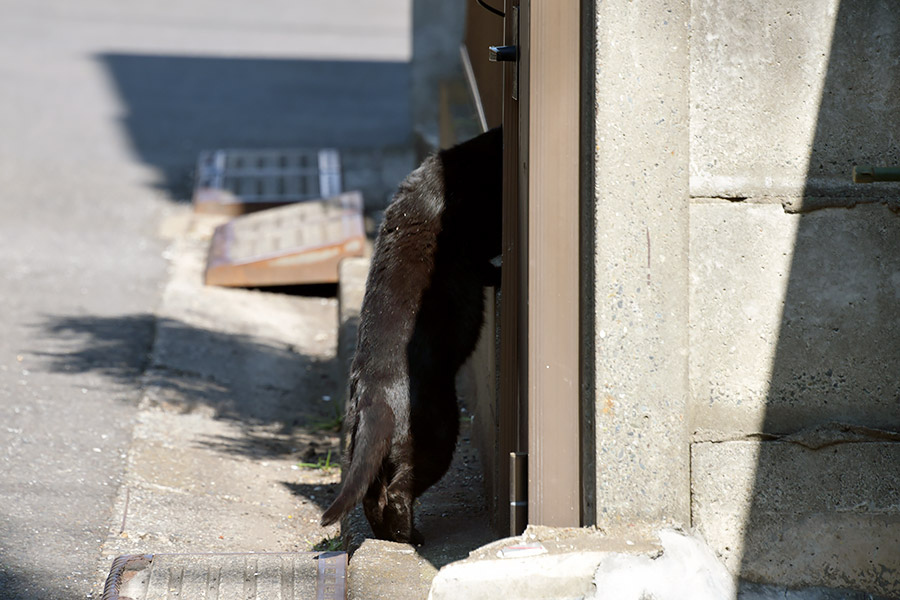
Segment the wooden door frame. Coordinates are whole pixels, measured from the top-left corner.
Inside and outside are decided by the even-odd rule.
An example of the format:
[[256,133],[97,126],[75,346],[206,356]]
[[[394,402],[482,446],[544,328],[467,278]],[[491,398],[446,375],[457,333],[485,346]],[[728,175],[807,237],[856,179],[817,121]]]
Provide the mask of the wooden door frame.
[[521,0],[519,20],[521,46],[519,78],[520,174],[527,187],[520,191],[520,205],[526,209],[526,239],[520,241],[522,283],[527,311],[524,320],[527,348],[521,364],[525,380],[521,389],[527,397],[528,491],[528,523],[555,526],[582,526],[582,455],[580,317],[582,311],[581,300],[580,223],[581,201],[581,0]]
[[[525,384],[522,357],[527,355],[527,332],[523,318],[527,310],[525,257],[522,249],[527,243],[527,232],[524,228],[527,222],[521,190],[528,190],[521,179],[520,156],[521,142],[520,95],[513,97],[512,88],[518,86],[521,79],[521,54],[518,61],[505,63],[503,71],[502,119],[504,138],[504,161],[503,214],[500,331],[500,369],[498,405],[499,423],[500,487],[501,499],[509,498],[508,512],[499,520],[512,536],[519,533],[527,522],[527,497],[522,497],[524,482],[516,480],[524,469],[516,468],[516,458],[503,459],[527,454],[527,406],[524,401]],[[519,0],[505,0],[503,44],[521,46],[519,23],[514,15],[519,9]]]
[[[582,49],[581,13],[593,5],[593,0],[504,0],[504,19],[502,41],[498,31],[492,32],[491,22],[479,22],[477,18],[493,18],[469,0],[468,49],[462,53],[477,104],[484,99],[483,124],[501,120],[504,126],[504,213],[500,324],[497,465],[498,517],[495,522],[500,530],[518,534],[526,523],[574,527],[594,521],[584,508],[589,492],[581,483],[592,479],[586,465],[592,462],[593,437],[584,424],[590,420],[592,402],[584,390],[584,363],[594,363],[588,343],[583,362],[580,350],[585,333],[578,328],[583,315],[593,313],[592,289],[581,272],[593,272],[579,257],[593,255],[593,248],[584,248],[594,236],[579,234],[580,223],[590,220],[580,201],[591,193],[584,180],[593,163],[582,169],[581,77]],[[518,45],[518,61],[503,63],[503,94],[497,90],[497,72],[478,62],[489,44]],[[511,483],[511,473],[526,473],[527,483],[518,492]],[[506,458],[513,454],[522,458],[517,469]],[[521,506],[527,500],[527,516]]]

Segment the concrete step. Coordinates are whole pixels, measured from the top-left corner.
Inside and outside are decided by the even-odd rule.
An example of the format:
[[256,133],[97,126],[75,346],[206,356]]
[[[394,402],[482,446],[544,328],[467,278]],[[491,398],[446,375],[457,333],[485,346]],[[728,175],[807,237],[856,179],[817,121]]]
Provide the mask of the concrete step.
[[798,588],[749,582],[740,579],[730,572],[717,554],[698,534],[668,528],[639,538],[636,532],[607,533],[591,528],[567,529],[530,526],[522,536],[497,541],[473,552],[469,558],[446,566],[434,577],[428,600],[489,600],[511,598],[519,600],[862,600],[888,600],[888,596],[879,596],[865,592],[815,586]]

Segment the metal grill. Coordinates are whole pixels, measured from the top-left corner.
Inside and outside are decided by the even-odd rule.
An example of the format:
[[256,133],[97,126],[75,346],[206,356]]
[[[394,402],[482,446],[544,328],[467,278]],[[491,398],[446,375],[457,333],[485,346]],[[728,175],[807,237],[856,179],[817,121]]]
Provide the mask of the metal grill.
[[346,600],[347,554],[342,552],[317,553],[156,554],[120,556],[114,561],[101,600],[165,600],[176,598],[196,600],[264,598],[268,600],[298,600],[315,598],[319,600]]
[[194,207],[197,212],[236,215],[266,208],[313,199],[333,196],[341,193],[341,167],[339,151],[332,149],[309,150],[303,149],[268,150],[245,150],[233,149],[202,152],[198,160],[196,184],[194,194]]

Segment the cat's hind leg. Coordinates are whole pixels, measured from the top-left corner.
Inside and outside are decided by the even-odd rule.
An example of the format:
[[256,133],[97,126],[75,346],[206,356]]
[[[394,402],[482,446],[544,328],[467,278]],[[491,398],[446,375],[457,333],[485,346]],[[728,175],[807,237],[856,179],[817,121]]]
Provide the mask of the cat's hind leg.
[[384,521],[384,509],[387,503],[387,489],[381,476],[378,476],[369,487],[363,499],[363,506],[364,512],[369,523],[376,538],[383,539],[389,539],[388,535],[389,531]]
[[411,469],[406,469],[397,474],[386,490],[386,502],[383,512],[383,522],[389,533],[387,539],[399,542],[421,545],[424,541],[423,536],[414,528],[413,517],[413,502],[414,502],[412,473]]
[[423,537],[413,526],[413,492],[412,469],[406,466],[390,468],[390,466],[383,469],[368,489],[363,501],[364,512],[376,538],[392,541],[422,545]]

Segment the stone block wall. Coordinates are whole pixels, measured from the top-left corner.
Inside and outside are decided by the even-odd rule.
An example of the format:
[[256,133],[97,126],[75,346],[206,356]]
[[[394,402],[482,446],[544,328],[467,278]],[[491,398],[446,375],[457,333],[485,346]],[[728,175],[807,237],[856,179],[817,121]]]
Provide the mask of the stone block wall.
[[895,184],[853,185],[852,165],[900,165],[900,12],[892,0],[761,0],[694,0],[687,2],[597,2],[595,137],[597,251],[595,257],[597,524],[634,527],[672,519],[697,528],[735,575],[751,581],[860,590],[892,597],[900,594],[900,373],[900,219],[896,212],[900,190]]

